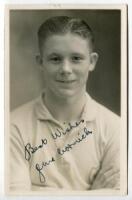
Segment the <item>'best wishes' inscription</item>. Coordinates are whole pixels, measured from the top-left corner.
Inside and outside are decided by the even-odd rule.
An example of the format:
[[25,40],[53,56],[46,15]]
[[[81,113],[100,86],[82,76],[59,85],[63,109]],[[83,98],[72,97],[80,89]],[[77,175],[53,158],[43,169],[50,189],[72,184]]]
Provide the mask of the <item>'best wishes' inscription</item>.
[[[67,152],[73,149],[75,145],[79,144],[81,142],[86,139],[89,134],[92,134],[92,131],[88,130],[85,126],[81,131],[82,132],[79,132],[77,137],[70,143],[66,144],[62,149],[58,148],[57,149],[57,154],[61,156],[62,156]],[[25,159],[29,162],[33,155],[34,154],[36,153],[36,151],[40,151],[42,148],[46,148],[47,143],[48,145],[48,141],[45,137],[44,139],[41,139],[41,141],[40,145],[34,147],[29,143],[26,144],[25,149]],[[66,129],[62,131],[63,130],[57,129],[56,132],[51,134],[53,139],[56,140],[61,137],[71,133],[72,129],[78,128],[80,124],[84,123],[84,120],[80,120],[79,122],[75,122],[74,124],[69,123]],[[42,161],[41,163],[36,163],[35,168],[37,170],[39,177],[41,183],[44,183],[46,180],[46,178],[43,171],[44,167],[48,166],[57,160],[53,157],[52,157],[47,161],[46,162]]]

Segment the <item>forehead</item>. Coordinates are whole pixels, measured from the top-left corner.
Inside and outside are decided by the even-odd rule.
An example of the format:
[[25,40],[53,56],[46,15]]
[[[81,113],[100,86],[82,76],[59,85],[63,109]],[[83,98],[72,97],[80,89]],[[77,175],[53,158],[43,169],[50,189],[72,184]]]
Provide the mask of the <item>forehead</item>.
[[87,53],[91,51],[89,39],[85,39],[78,35],[70,33],[68,33],[64,35],[52,35],[50,36],[45,40],[43,46],[42,44],[42,49],[43,53],[47,54],[54,53],[67,53],[74,52]]

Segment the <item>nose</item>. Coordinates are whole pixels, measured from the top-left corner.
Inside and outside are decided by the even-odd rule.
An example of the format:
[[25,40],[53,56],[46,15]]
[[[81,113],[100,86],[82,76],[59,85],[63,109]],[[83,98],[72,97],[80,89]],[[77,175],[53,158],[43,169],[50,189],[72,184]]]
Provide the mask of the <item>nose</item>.
[[64,60],[61,66],[60,67],[59,71],[61,75],[62,73],[62,75],[65,74],[71,74],[72,72],[72,67],[69,61],[68,60]]

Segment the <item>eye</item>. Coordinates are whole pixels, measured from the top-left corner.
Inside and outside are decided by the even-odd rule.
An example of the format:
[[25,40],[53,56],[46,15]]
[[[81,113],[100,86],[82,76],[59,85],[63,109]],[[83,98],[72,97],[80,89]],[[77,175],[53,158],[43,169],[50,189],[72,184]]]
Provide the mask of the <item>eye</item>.
[[51,57],[47,60],[51,61],[51,62],[56,64],[61,62],[62,60],[62,58],[58,56],[55,56]]
[[71,58],[73,62],[77,63],[80,62],[82,62],[80,61],[84,59],[80,56],[72,56],[72,58]]

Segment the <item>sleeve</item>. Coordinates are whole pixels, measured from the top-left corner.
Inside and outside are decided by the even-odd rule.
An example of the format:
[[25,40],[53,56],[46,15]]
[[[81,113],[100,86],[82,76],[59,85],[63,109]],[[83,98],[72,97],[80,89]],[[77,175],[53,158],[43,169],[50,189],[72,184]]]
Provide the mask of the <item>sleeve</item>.
[[118,122],[120,121],[118,120],[114,121],[117,122],[115,126],[114,127],[115,122],[113,125],[114,126],[108,129],[110,130],[107,130],[107,138],[108,136],[107,142],[105,146],[103,156],[101,162],[100,168],[97,174],[96,175],[92,185],[92,188],[90,189],[100,189],[104,188],[111,189],[120,189],[120,133],[119,128],[120,126]]
[[21,135],[20,131],[16,125],[12,125],[11,127],[10,144],[10,189],[11,191],[20,190],[30,190],[31,186],[30,176],[29,165],[29,164],[25,158],[24,153],[24,143],[22,138]]

